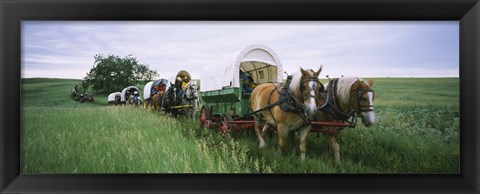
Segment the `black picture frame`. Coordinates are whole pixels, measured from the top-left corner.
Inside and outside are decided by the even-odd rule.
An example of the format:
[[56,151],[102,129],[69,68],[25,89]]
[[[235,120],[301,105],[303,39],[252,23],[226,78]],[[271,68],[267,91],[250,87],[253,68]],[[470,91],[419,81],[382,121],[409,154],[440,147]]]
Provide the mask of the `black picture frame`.
[[[394,192],[399,193],[415,192],[444,193],[479,193],[479,132],[480,22],[480,4],[478,0],[392,0],[388,1],[374,0],[289,0],[285,1],[271,0],[178,0],[142,0],[138,1],[78,0],[0,0],[0,51],[1,64],[0,95],[0,139],[0,193],[7,193],[81,193],[88,192],[117,193],[121,192],[142,193],[178,193],[183,192],[214,193],[350,193]],[[83,175],[63,174],[20,174],[20,118],[21,24],[23,20],[196,20],[218,20],[227,21],[250,20],[282,20],[286,21],[323,20],[337,21],[342,20],[358,21],[365,20],[397,21],[402,20],[455,20],[460,22],[460,116],[461,155],[460,174],[443,175],[439,174],[424,175],[420,174],[377,174],[373,175],[343,174],[308,175],[298,174],[169,174],[165,175],[137,174],[87,174]]]

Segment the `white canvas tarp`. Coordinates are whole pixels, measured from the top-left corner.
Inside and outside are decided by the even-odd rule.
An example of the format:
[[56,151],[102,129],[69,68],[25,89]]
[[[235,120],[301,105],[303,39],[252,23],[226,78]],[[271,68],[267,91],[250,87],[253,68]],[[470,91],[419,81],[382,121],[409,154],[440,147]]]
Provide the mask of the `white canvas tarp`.
[[144,87],[143,93],[144,95],[144,100],[145,100],[149,99],[151,94],[152,88],[152,87],[156,87],[160,84],[166,85],[165,90],[169,90],[168,89],[170,85],[168,84],[168,80],[164,79],[157,79],[159,80],[152,81],[147,83]]
[[[176,81],[178,77],[181,77],[181,79],[186,81],[188,84],[192,79],[192,78],[189,72],[185,70],[182,70],[178,72],[177,73],[175,76],[171,76],[169,80],[169,81],[171,84],[175,84]],[[170,86],[169,84],[168,86]]]
[[116,95],[120,96],[122,94],[119,92],[115,92],[110,94],[109,93],[107,100],[108,98],[108,102],[112,102],[115,101],[115,96],[118,96]]
[[126,102],[127,98],[126,100],[126,96],[125,96],[127,91],[130,90],[134,90],[132,89],[136,90],[140,95],[140,90],[135,86],[130,86],[125,88],[124,88],[121,93],[122,94],[121,97],[121,102]]
[[276,53],[270,48],[264,45],[256,44],[244,48],[235,58],[235,56],[229,59],[215,60],[204,68],[201,75],[200,91],[206,91],[219,90],[226,86],[235,87],[240,87],[240,81],[239,76],[241,70],[251,75],[256,83],[264,83],[274,81],[279,82],[283,82],[283,70],[282,65]]
[[143,93],[144,95],[144,100],[146,100],[150,98],[152,83],[153,85],[154,81],[151,81],[147,83],[144,87]]

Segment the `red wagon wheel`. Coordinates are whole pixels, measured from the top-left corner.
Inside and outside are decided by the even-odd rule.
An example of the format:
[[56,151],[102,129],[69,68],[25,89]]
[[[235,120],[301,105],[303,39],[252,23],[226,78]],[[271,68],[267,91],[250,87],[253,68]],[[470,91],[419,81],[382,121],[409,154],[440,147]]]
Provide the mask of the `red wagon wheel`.
[[219,132],[223,135],[229,135],[234,130],[233,128],[233,124],[230,122],[233,121],[231,115],[227,114],[223,114],[222,117],[222,124],[219,129]]
[[202,125],[206,128],[210,128],[211,124],[210,111],[208,106],[207,105],[203,105],[205,106],[202,106],[201,110],[200,119],[199,118],[201,125]]

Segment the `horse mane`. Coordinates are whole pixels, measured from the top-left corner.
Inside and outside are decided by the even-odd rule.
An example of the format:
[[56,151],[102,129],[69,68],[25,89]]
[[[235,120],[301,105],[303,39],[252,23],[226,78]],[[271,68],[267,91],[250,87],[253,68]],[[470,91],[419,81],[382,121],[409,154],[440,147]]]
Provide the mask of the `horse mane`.
[[[339,78],[337,86],[336,94],[337,92],[338,102],[339,102],[341,107],[347,107],[350,102],[350,100],[351,94],[350,94],[353,84],[357,82],[358,81],[364,81],[360,78],[356,77],[346,77],[342,78]],[[329,85],[325,86],[328,87],[328,86]]]
[[293,95],[298,98],[302,95],[300,91],[300,87],[302,75],[303,74],[299,71],[298,71],[293,74],[292,75],[292,79],[289,86],[290,93],[291,91]]

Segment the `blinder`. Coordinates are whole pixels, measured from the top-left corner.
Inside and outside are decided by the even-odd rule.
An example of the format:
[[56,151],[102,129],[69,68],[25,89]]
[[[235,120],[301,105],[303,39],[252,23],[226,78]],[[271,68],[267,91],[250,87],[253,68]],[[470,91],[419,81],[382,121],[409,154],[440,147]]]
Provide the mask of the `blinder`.
[[357,112],[364,112],[373,111],[374,109],[374,105],[372,104],[366,105],[362,105],[359,103],[362,99],[363,94],[370,92],[372,92],[373,96],[372,97],[372,101],[374,97],[374,91],[370,89],[368,90],[361,89],[357,89],[357,91],[355,93],[357,94],[357,98],[358,108]]

